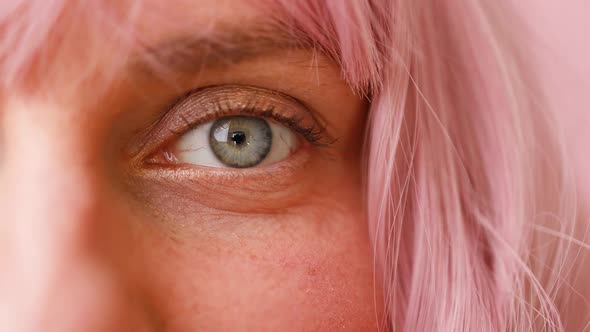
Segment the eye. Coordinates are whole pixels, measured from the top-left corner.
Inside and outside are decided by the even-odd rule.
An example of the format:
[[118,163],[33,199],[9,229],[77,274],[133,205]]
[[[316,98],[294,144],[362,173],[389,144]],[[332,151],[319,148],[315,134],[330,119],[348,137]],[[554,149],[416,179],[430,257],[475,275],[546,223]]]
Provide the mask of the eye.
[[173,159],[177,163],[214,167],[249,168],[265,164],[276,163],[286,158],[299,147],[300,143],[295,132],[284,126],[264,118],[252,116],[227,116],[202,124],[182,135],[168,150],[168,157]]
[[280,92],[255,87],[234,85],[224,85],[201,88],[190,92],[174,101],[169,108],[148,133],[145,163],[164,167],[172,165],[190,165],[223,168],[235,168],[240,169],[251,168],[280,162],[290,157],[296,151],[308,152],[307,156],[321,148],[332,146],[333,140],[326,132],[326,125],[313,109],[294,98]]

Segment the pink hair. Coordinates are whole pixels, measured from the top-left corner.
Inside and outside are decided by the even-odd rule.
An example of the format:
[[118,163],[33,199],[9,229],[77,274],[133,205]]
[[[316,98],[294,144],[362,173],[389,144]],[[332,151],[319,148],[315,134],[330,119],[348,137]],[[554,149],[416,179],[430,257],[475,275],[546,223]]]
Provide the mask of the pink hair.
[[[565,330],[563,286],[574,276],[569,245],[543,235],[553,232],[568,235],[574,231],[577,206],[550,114],[544,110],[531,73],[511,36],[517,25],[506,26],[510,11],[501,9],[498,0],[493,4],[482,1],[375,0],[336,1],[276,0],[289,19],[285,23],[296,33],[305,33],[317,47],[342,65],[344,79],[371,101],[366,142],[366,173],[368,225],[374,246],[377,288],[382,290],[386,314],[382,329],[399,331],[494,331],[543,329],[549,331]],[[15,85],[19,76],[31,65],[32,55],[40,49],[65,6],[64,0],[26,1],[11,0],[0,3],[0,65],[2,69],[1,85]]]
[[[501,22],[510,22],[511,12],[496,2],[488,8],[481,2],[433,1],[285,1],[282,6],[294,19],[295,28],[304,31],[342,65],[345,79],[371,99],[366,153],[367,205],[370,232],[374,245],[378,280],[383,286],[387,316],[382,325],[385,329],[400,331],[495,331],[564,330],[562,289],[573,275],[568,247],[538,233],[556,228],[555,233],[567,235],[573,233],[576,205],[550,115],[546,112],[534,85],[534,75],[529,72],[511,35],[518,25],[502,26]],[[552,241],[554,251],[546,249],[547,241]]]

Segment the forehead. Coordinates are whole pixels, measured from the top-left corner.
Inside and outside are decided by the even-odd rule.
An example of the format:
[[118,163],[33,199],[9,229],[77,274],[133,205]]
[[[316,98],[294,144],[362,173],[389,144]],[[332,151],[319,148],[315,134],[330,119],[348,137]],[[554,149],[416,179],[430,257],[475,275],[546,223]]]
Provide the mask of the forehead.
[[135,7],[138,16],[134,19],[138,34],[153,42],[169,39],[170,36],[192,34],[196,36],[211,34],[221,27],[228,26],[253,26],[255,23],[269,21],[271,14],[268,10],[269,1],[251,0],[172,0],[168,1],[149,0],[130,6]]
[[54,80],[68,81],[74,85],[90,76],[105,75],[104,69],[123,64],[128,56],[140,49],[153,48],[170,41],[188,36],[197,40],[208,36],[212,38],[221,31],[242,30],[252,30],[265,25],[272,19],[276,19],[276,10],[271,18],[269,4],[275,3],[262,0],[180,0],[106,1],[92,0],[80,2],[60,1],[47,2],[41,0],[28,2],[22,9],[11,12],[12,18],[4,28],[5,32],[0,38],[0,49],[5,54],[0,55],[3,88],[14,89],[19,81],[26,81],[30,89],[43,89],[35,84],[54,85]]

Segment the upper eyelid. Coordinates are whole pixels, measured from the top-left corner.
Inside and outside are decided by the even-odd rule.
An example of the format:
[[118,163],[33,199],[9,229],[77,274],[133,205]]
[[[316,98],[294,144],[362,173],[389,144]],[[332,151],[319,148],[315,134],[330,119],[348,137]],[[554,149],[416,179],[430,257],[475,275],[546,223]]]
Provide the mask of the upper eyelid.
[[212,86],[195,90],[178,99],[167,111],[166,116],[169,120],[177,122],[175,128],[185,131],[218,117],[240,114],[265,117],[282,122],[296,122],[304,127],[320,129],[325,136],[330,136],[324,119],[309,107],[293,97],[275,91],[246,86],[226,85],[222,86]]
[[[186,93],[175,101],[167,113],[173,116],[173,111],[184,106],[188,102],[198,99],[198,102],[205,103],[219,111],[223,108],[230,108],[228,104],[222,105],[220,99],[223,98],[226,103],[230,102],[230,98],[240,102],[231,106],[235,108],[266,108],[260,105],[260,101],[264,101],[268,104],[283,106],[305,110],[311,118],[319,122],[323,122],[317,116],[315,111],[297,99],[277,91],[248,86],[234,85],[223,85],[221,86],[211,86],[190,91]],[[255,100],[256,95],[262,95],[266,100]],[[274,99],[274,103],[267,100],[269,99]],[[238,94],[246,98],[241,98]]]

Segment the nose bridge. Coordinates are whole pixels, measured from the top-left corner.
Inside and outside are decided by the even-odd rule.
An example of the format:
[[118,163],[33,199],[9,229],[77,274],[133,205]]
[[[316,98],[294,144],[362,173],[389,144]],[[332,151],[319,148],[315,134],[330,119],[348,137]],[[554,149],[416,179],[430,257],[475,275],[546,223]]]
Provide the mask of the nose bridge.
[[[99,203],[98,187],[93,178],[91,166],[78,155],[80,147],[65,145],[55,140],[53,135],[44,135],[40,129],[33,133],[28,133],[28,138],[15,145],[20,146],[16,153],[7,154],[8,179],[7,183],[8,199],[8,227],[12,229],[15,258],[21,263],[23,269],[28,271],[27,275],[47,277],[66,269],[66,265],[87,254],[90,249],[91,235],[98,225],[96,217]],[[39,280],[33,284],[40,284]]]
[[[2,164],[0,168],[0,182],[2,222],[8,234],[8,251],[10,258],[0,268],[1,273],[12,276],[7,282],[15,287],[14,297],[6,300],[20,302],[14,306],[24,311],[21,319],[28,315],[32,323],[37,324],[55,313],[51,307],[53,302],[60,307],[61,313],[68,312],[75,315],[77,308],[81,313],[107,305],[109,292],[97,293],[91,290],[102,287],[107,289],[113,285],[104,267],[98,262],[94,244],[100,223],[99,211],[101,206],[100,182],[97,175],[97,165],[90,146],[90,141],[83,136],[83,124],[67,119],[45,115],[41,112],[59,112],[60,110],[39,107],[35,109],[12,108],[3,123],[4,135]],[[83,326],[74,321],[73,326]]]
[[21,107],[12,109],[6,123],[6,137],[4,165],[5,180],[8,202],[7,210],[19,243],[35,241],[40,245],[47,246],[46,250],[64,248],[84,238],[93,225],[98,202],[99,181],[96,180],[96,167],[88,143],[80,133],[80,124],[76,124],[64,117],[53,117],[49,114],[60,114],[59,109],[38,107],[34,109]]

